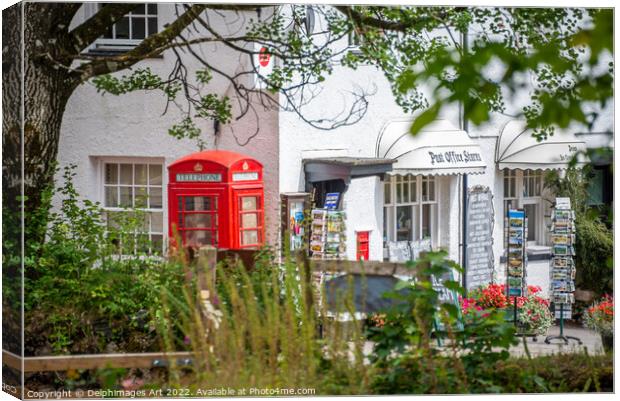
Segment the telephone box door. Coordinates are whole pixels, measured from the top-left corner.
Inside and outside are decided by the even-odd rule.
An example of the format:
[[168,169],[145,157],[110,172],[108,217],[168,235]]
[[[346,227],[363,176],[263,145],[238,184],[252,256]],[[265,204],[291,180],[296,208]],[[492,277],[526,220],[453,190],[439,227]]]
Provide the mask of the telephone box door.
[[177,222],[177,230],[185,245],[196,247],[207,245],[218,246],[219,240],[219,235],[218,231],[219,225],[219,208],[221,201],[216,193],[201,193],[200,195],[188,194],[180,194],[176,195],[176,201],[178,209]]
[[258,190],[234,190],[235,219],[236,223],[234,227],[233,238],[233,242],[240,248],[257,248],[263,245],[264,241],[264,223],[263,219],[264,211],[264,203],[262,191]]

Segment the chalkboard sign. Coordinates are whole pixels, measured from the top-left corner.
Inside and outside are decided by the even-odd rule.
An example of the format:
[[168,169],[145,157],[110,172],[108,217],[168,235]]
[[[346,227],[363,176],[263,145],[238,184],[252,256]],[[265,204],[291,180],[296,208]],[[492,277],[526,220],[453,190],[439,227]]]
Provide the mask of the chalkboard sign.
[[468,291],[487,284],[491,283],[493,279],[494,264],[493,245],[493,229],[494,221],[493,198],[492,193],[488,187],[477,186],[470,189],[468,193],[467,206],[467,256],[466,283]]

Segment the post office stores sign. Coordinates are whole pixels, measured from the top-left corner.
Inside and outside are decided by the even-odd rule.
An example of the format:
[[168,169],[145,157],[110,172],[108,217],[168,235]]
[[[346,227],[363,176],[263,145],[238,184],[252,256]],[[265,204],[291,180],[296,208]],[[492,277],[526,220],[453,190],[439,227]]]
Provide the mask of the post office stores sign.
[[427,151],[430,161],[431,165],[441,167],[447,165],[453,166],[460,165],[466,165],[470,163],[478,162],[482,162],[482,158],[480,153],[463,150],[450,150],[442,152]]

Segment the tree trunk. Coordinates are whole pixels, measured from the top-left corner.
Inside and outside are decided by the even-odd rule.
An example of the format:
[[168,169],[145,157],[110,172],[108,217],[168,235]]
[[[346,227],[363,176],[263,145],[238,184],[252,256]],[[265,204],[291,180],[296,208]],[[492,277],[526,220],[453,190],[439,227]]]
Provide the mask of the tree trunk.
[[54,9],[37,3],[26,3],[23,34],[21,28],[21,3],[3,11],[3,50],[5,54],[3,66],[3,177],[4,182],[3,197],[5,208],[13,214],[18,216],[21,209],[20,196],[24,195],[24,218],[28,237],[26,241],[41,241],[45,230],[37,230],[45,221],[32,220],[32,212],[42,207],[42,194],[53,182],[62,119],[68,99],[80,82],[66,68],[70,61],[62,59],[59,49],[62,35],[58,35],[57,19],[52,16]]

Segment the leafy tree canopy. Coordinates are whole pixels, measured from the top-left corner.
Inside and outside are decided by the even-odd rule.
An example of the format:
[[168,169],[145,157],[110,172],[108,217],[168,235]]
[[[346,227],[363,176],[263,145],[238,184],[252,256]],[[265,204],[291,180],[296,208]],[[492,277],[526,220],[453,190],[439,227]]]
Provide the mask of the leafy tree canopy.
[[[444,105],[461,102],[467,119],[477,125],[487,121],[494,112],[525,118],[540,140],[553,133],[554,126],[565,128],[574,121],[591,127],[612,96],[613,78],[613,15],[610,9],[463,7],[282,5],[270,8],[263,19],[248,18],[245,29],[236,37],[227,37],[213,28],[201,14],[194,20],[208,31],[207,35],[195,33],[191,38],[180,37],[167,46],[190,46],[197,43],[219,40],[231,48],[249,56],[247,71],[233,75],[218,69],[189,49],[205,67],[196,72],[195,82],[207,85],[214,75],[222,75],[234,84],[237,98],[244,101],[236,117],[231,114],[230,99],[216,94],[189,96],[194,110],[186,110],[188,117],[170,130],[172,135],[194,137],[200,134],[191,118],[204,117],[226,123],[251,109],[253,96],[264,105],[299,112],[304,119],[303,107],[313,96],[313,88],[324,83],[338,61],[350,68],[371,64],[377,67],[388,78],[397,102],[405,112],[420,112],[410,131],[414,134],[436,118]],[[135,89],[162,89],[171,101],[180,93],[188,94],[189,79],[181,74],[165,81],[155,77],[148,71],[138,70],[120,80],[102,76],[94,82],[100,90],[116,94]],[[251,43],[263,44],[279,62],[270,75],[260,77],[269,93],[247,87],[241,80],[258,71],[252,57],[258,53]],[[368,93],[356,93],[346,117],[339,119],[305,120],[316,128],[329,129],[358,122],[366,111]],[[524,94],[531,99],[521,110],[507,110],[506,100]],[[360,47],[350,52],[347,39],[353,35]],[[277,92],[284,94],[284,103],[273,95]],[[251,14],[247,7],[240,13]]]

